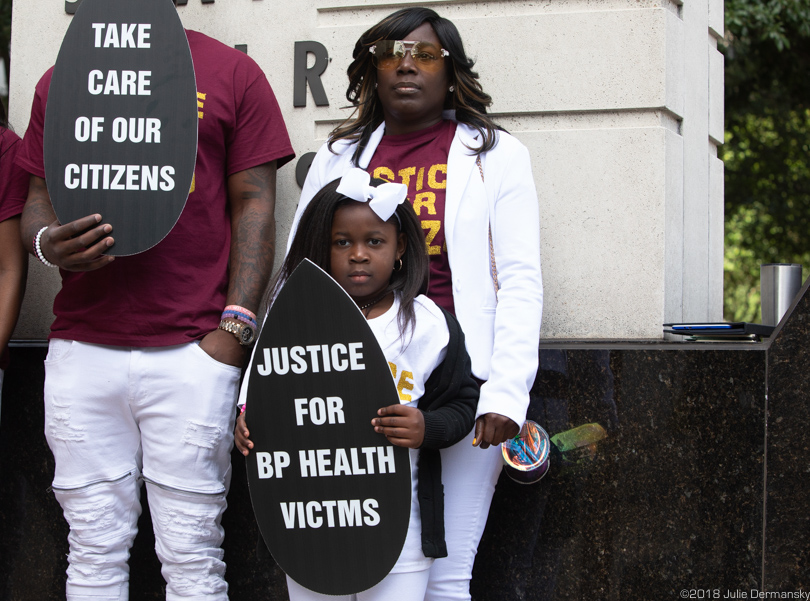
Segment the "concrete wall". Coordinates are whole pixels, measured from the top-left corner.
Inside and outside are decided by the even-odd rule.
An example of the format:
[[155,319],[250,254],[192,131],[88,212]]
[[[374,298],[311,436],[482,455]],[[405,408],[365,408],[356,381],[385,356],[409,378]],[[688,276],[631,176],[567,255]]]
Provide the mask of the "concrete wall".
[[[498,121],[530,148],[540,200],[545,297],[543,336],[547,338],[660,338],[663,321],[722,320],[723,168],[716,154],[723,137],[723,61],[715,46],[723,31],[723,0],[563,0],[427,1],[420,3],[371,0],[297,0],[291,3],[272,0],[190,1],[177,9],[186,27],[202,31],[232,45],[244,44],[266,73],[278,97],[298,156],[317,150],[332,128],[351,113],[345,107],[346,70],[353,45],[360,33],[396,8],[418,4],[432,7],[459,27],[469,54],[476,58],[484,87],[494,98],[493,112]],[[64,0],[14,0],[10,117],[18,133],[24,131],[36,80],[54,61],[69,21]],[[310,94],[306,107],[293,108],[293,42],[316,40],[327,48],[331,61],[322,78],[330,106],[316,107]],[[33,262],[28,291],[16,338],[45,338],[51,318],[51,301],[58,287],[58,275]],[[280,170],[277,213],[279,242],[285,240],[298,195],[293,164]]]

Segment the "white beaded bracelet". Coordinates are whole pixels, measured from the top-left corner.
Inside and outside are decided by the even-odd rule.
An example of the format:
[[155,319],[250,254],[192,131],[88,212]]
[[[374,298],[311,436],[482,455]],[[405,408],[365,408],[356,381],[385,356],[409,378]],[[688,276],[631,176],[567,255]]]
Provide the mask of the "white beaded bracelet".
[[37,257],[45,266],[50,267],[56,267],[58,266],[50,262],[45,258],[41,248],[41,237],[44,232],[48,229],[48,225],[39,230],[35,238],[34,243],[34,249]]

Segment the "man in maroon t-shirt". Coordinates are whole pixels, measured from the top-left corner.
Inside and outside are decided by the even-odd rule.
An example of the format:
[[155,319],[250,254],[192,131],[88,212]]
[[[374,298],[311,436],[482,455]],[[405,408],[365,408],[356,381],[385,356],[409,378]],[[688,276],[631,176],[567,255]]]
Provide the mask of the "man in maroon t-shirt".
[[45,434],[57,463],[53,488],[71,528],[67,599],[126,599],[128,594],[128,554],[138,526],[140,480],[146,481],[159,559],[167,582],[167,598],[227,599],[220,523],[229,482],[237,385],[258,306],[273,264],[275,183],[276,169],[294,156],[278,105],[264,74],[250,57],[197,32],[187,31],[198,86],[198,153],[191,193],[178,223],[163,241],[141,254],[115,258],[102,254],[113,242],[113,226],[103,222],[103,215],[92,215],[61,225],[56,219],[43,175],[43,127],[51,70],[38,83],[29,126],[16,162],[31,174],[29,194],[22,219],[23,242],[43,263],[60,267],[63,286],[55,301],[45,379]]

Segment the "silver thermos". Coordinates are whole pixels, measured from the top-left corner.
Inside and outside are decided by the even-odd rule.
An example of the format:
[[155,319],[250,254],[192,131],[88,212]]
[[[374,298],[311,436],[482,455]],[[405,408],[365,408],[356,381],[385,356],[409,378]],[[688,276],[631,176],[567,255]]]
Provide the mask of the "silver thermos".
[[762,264],[760,273],[762,324],[776,326],[784,315],[802,286],[802,264],[791,264],[773,263],[771,264]]

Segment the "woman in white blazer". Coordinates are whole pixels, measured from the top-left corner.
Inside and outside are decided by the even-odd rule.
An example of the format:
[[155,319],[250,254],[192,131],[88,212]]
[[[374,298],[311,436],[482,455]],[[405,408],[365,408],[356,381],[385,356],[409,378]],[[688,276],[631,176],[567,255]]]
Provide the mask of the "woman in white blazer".
[[[431,260],[445,258],[431,276],[444,287],[433,300],[455,312],[465,334],[474,376],[482,382],[475,429],[467,439],[442,452],[442,479],[445,490],[445,515],[448,556],[433,563],[427,600],[470,600],[469,582],[477,549],[501,466],[499,443],[517,434],[525,419],[530,390],[536,374],[542,307],[538,202],[527,148],[495,125],[485,113],[492,99],[483,92],[454,25],[427,8],[407,8],[392,14],[363,34],[355,47],[347,98],[358,108],[352,118],[336,129],[315,157],[307,177],[292,228],[291,240],[303,210],[317,191],[355,166],[371,171],[376,176],[409,184],[409,200],[426,198],[421,216]],[[431,246],[434,230],[444,233],[444,244]]]

